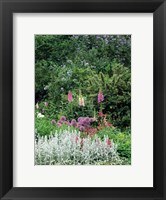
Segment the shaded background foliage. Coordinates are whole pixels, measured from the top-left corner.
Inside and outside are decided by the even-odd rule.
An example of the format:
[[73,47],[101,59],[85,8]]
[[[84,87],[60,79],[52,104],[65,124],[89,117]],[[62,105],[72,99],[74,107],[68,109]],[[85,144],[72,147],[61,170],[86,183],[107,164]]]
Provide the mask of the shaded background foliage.
[[[35,35],[35,102],[41,102],[48,101],[50,106],[47,109],[50,119],[57,119],[64,114],[68,119],[77,118],[80,116],[86,116],[93,117],[100,109],[97,100],[97,94],[101,89],[105,98],[102,104],[102,109],[103,113],[106,113],[112,124],[120,128],[130,127],[131,115],[131,35]],[[80,107],[78,104],[78,97],[80,90],[85,99],[85,107]],[[69,105],[67,98],[68,90],[72,90],[74,101]]]

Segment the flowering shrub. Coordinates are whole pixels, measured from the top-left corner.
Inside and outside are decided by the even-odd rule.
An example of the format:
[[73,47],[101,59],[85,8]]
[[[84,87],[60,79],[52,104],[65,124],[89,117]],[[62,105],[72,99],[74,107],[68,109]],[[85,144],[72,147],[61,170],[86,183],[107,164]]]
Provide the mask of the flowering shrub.
[[80,131],[84,131],[88,129],[89,128],[90,128],[92,122],[96,121],[95,120],[94,118],[84,117],[79,117],[77,121],[74,119],[71,120],[71,122],[65,119],[67,118],[64,116],[62,116],[58,121],[56,124],[55,120],[52,120],[51,123],[56,125],[60,127],[61,126],[64,124],[69,125],[67,126],[72,126],[79,129]]
[[93,140],[89,137],[85,138],[80,138],[80,131],[71,131],[70,129],[57,132],[53,135],[48,137],[38,137],[35,143],[35,164],[38,165],[84,165],[113,164],[111,165],[117,164],[121,164],[121,161],[118,155],[117,151],[117,147],[106,135],[103,140],[102,140],[96,136]]

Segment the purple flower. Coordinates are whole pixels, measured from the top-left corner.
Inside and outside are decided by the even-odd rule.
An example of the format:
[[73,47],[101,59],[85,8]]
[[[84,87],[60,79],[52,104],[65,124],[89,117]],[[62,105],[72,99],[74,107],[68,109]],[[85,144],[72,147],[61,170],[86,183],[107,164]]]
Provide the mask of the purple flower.
[[85,117],[82,121],[82,125],[87,126],[91,125],[90,124],[90,121],[88,117],[86,119]]
[[84,126],[80,126],[79,129],[81,131],[85,131],[85,127]]
[[62,124],[58,122],[57,125],[58,127],[62,126]]
[[60,119],[60,121],[66,121],[66,117],[64,116],[63,115]]
[[56,121],[53,119],[51,122],[51,124],[56,124]]
[[78,122],[82,121],[83,117],[79,117],[78,120]]
[[62,120],[58,120],[57,123],[58,124],[63,124],[63,121]]
[[88,125],[87,124],[87,123],[84,119],[82,122],[83,127],[84,126]]
[[100,102],[104,101],[104,96],[102,92],[103,91],[99,91],[98,96],[98,103],[102,103]]
[[71,123],[76,123],[76,120],[74,119],[72,119]]
[[89,123],[90,122],[89,117],[85,117],[87,118],[84,118],[84,122],[87,123]]
[[90,122],[90,123],[95,121],[95,119],[93,118],[89,118]]
[[71,125],[69,121],[66,121],[63,123],[69,126]]
[[81,120],[78,122],[78,126],[82,126],[83,124],[83,120]]
[[72,126],[76,127],[77,125],[77,123],[75,119],[72,119],[71,124]]
[[84,117],[79,117],[78,120],[77,127],[83,131],[88,128],[90,127],[90,123],[94,121],[94,118]]

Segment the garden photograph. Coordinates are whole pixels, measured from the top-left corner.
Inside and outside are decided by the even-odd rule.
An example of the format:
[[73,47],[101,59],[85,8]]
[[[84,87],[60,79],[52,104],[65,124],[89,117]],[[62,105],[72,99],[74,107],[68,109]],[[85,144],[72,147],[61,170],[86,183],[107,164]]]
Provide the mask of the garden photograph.
[[131,125],[131,35],[34,35],[35,51],[35,99],[34,103],[35,109],[35,121],[34,140],[35,146],[34,159],[35,165],[131,165],[132,140]]

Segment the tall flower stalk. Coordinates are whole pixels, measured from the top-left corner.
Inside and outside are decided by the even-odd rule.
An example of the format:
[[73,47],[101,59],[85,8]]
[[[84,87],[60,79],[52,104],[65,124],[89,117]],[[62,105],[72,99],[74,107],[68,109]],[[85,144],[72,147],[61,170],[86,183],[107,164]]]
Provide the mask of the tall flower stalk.
[[84,111],[85,101],[83,96],[82,95],[81,90],[79,90],[79,96],[78,101],[79,105],[82,109],[83,117],[84,115]]
[[84,108],[85,104],[84,97],[82,96],[81,91],[80,89],[79,92],[79,106],[83,106]]
[[68,93],[68,101],[69,103],[73,101],[72,92],[70,90]]
[[99,104],[104,101],[104,96],[101,90],[100,90],[98,94],[98,102]]
[[79,97],[79,105],[84,107],[85,105],[84,97],[81,95]]
[[68,101],[70,105],[70,111],[73,117],[73,110],[72,103],[73,99],[72,92],[70,90],[68,93]]
[[98,94],[98,102],[100,109],[101,112],[103,108],[102,107],[102,103],[100,103],[104,101],[104,96],[101,90],[100,90]]

